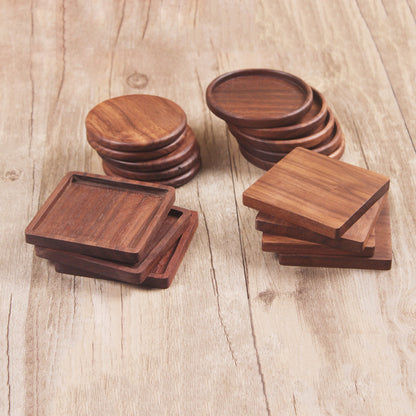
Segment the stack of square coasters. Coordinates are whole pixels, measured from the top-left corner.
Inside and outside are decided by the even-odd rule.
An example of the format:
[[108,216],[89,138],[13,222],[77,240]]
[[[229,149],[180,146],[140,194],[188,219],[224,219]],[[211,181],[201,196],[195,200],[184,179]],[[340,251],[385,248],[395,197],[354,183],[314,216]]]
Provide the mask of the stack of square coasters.
[[389,179],[383,175],[324,156],[303,148],[296,148],[274,166],[243,193],[243,202],[246,206],[257,209],[256,229],[263,232],[262,243],[263,250],[278,253],[280,264],[301,266],[353,268],[383,270],[391,269],[392,256],[390,218],[388,199]]
[[189,246],[198,224],[198,214],[194,211],[173,206],[175,198],[175,189],[169,186],[78,172],[69,172],[61,181],[27,227],[26,232],[26,242],[36,245],[35,251],[38,256],[51,260],[58,272],[117,281],[160,288],[169,287]]

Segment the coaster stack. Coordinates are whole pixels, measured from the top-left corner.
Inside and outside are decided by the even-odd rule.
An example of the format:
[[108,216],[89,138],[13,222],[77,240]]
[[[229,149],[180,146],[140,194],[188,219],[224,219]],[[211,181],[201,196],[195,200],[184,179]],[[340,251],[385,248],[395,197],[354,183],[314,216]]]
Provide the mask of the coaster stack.
[[268,170],[294,148],[301,147],[307,148],[335,159],[340,159],[345,149],[345,140],[339,123],[329,108],[323,95],[299,78],[289,73],[267,69],[245,69],[224,74],[212,81],[206,92],[207,105],[213,113],[227,122],[228,128],[239,144],[240,152],[249,162],[262,169]]
[[182,186],[193,178],[198,172],[201,166],[199,147],[194,134],[187,124],[186,114],[177,104],[165,98],[149,95],[127,95],[109,99],[95,106],[88,114],[86,118],[86,132],[88,142],[97,152],[103,160],[103,169],[107,175],[127,178],[142,181],[153,182],[176,187]]
[[259,210],[256,220],[256,229],[263,232],[262,243],[263,250],[278,253],[280,264],[304,266],[353,268],[383,270],[390,269],[392,256],[390,221],[388,198],[389,179],[382,175],[336,160],[331,159],[307,149],[297,148],[279,162],[243,193],[243,205]]
[[163,288],[169,287],[197,228],[198,219],[197,212],[173,206],[176,191],[172,187],[98,175],[70,171],[62,180],[33,219],[26,229],[26,242],[36,245],[36,254],[53,262],[58,272],[119,281],[137,285],[142,284],[152,287]]

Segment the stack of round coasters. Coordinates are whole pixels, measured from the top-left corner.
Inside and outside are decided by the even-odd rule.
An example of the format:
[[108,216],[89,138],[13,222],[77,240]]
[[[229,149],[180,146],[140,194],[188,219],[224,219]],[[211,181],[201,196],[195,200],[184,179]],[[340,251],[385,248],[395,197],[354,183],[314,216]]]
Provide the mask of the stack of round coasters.
[[109,99],[95,106],[88,114],[86,118],[86,132],[88,142],[97,152],[103,160],[103,168],[106,174],[142,181],[155,182],[176,187],[183,185],[192,179],[198,172],[201,166],[199,147],[193,132],[187,124],[186,115],[180,106],[166,98],[150,95],[127,95]]
[[345,140],[339,122],[334,116],[322,94],[294,75],[281,71],[266,69],[245,69],[224,74],[212,81],[206,90],[206,99],[208,106],[213,113],[227,122],[228,128],[238,142],[241,153],[251,163],[265,170],[269,169],[296,147],[303,147],[336,159],[342,158],[345,148]]

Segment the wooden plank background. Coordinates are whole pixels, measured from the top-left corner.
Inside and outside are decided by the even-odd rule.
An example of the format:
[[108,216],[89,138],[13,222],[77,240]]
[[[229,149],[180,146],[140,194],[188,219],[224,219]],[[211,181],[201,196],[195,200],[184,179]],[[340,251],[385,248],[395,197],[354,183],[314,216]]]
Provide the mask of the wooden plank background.
[[[1,194],[0,215],[0,415],[411,415],[416,413],[416,273],[415,269],[416,87],[416,2],[412,0],[295,0],[113,1],[83,1],[21,0],[0,3],[0,190]],[[261,252],[260,235],[254,229],[255,212],[242,205],[242,192],[263,173],[242,158],[223,121],[213,116],[205,105],[204,92],[208,83],[222,72],[247,67],[269,67],[293,72],[324,93],[339,119],[347,140],[344,160],[389,176],[394,258],[391,272],[281,267],[273,254]],[[63,175],[70,170],[102,173],[99,159],[86,142],[83,122],[88,109],[106,98],[129,93],[150,93],[167,97],[182,105],[201,146],[203,170],[193,181],[177,191],[177,204],[200,212],[200,226],[174,282],[169,290],[144,290],[116,283],[57,274],[49,263],[34,256],[33,247],[24,243],[24,228]]]

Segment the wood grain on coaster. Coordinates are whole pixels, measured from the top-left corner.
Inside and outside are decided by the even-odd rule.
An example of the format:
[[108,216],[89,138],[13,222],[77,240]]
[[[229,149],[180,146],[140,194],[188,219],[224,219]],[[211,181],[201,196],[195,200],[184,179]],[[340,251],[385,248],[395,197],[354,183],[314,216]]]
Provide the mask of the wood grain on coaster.
[[391,267],[392,257],[391,234],[389,207],[388,201],[384,205],[376,224],[376,245],[374,254],[370,257],[350,256],[333,256],[327,255],[323,256],[319,255],[305,255],[279,254],[279,264],[285,265],[315,267],[327,267],[352,268],[378,270],[389,270]]
[[339,238],[349,228],[379,199],[387,192],[389,185],[389,179],[383,175],[324,156],[303,148],[296,148],[266,173],[243,193],[243,204],[272,216],[284,219],[292,223],[331,238]]
[[[198,225],[198,216],[196,212],[192,211],[187,227],[179,239],[174,244],[164,255],[141,284],[148,287],[164,289],[170,286],[191,242]],[[96,272],[88,272],[73,266],[55,262],[55,270],[60,273],[70,274],[87,277],[111,280],[115,279],[111,276],[104,275]]]
[[212,81],[206,91],[206,101],[211,111],[219,117],[237,126],[261,128],[266,127],[274,127],[291,124],[300,120],[311,107],[313,99],[312,89],[306,83],[296,76],[280,71],[265,69],[245,69],[224,74]]
[[186,126],[186,116],[182,108],[172,101],[162,97],[150,95],[139,95],[128,95],[112,98],[102,102],[91,109],[86,118],[85,124],[88,137],[102,146],[121,151],[145,151],[160,148],[172,142],[182,134]]
[[157,184],[153,184],[78,172],[70,172],[64,177],[36,215],[26,229],[26,241],[39,246],[75,252],[87,255],[133,264],[143,260],[149,252],[149,243],[163,223],[174,201],[175,195],[174,188]]

